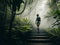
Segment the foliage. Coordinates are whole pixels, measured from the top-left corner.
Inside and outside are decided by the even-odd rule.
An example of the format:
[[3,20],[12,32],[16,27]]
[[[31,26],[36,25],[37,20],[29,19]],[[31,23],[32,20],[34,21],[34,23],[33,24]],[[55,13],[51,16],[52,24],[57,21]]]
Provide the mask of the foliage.
[[[58,0],[51,0],[52,3],[51,3],[51,5],[49,5],[50,6],[50,11],[47,16],[46,16],[48,19],[49,17],[53,17],[53,19],[57,20],[53,23],[53,26],[56,26],[56,25],[58,26],[58,25],[60,25],[60,10],[59,10],[60,8],[58,8],[60,5],[59,6],[60,2]],[[54,4],[53,3],[54,3]],[[52,6],[51,6],[52,5]],[[52,8],[53,7],[53,8]]]
[[20,8],[21,3],[25,3],[24,2],[23,0],[7,0],[7,2],[10,8],[13,4],[16,8],[17,6],[18,11]]
[[[12,35],[11,35],[13,39],[18,39],[20,40],[16,42],[18,43],[19,41],[23,43],[25,41],[26,43],[25,39],[26,40],[29,34],[26,32],[30,32],[32,29],[32,27],[29,20],[26,18],[21,18],[20,16],[16,16],[14,22],[13,21],[12,31]],[[26,33],[27,33],[27,34],[26,35]],[[25,38],[24,39],[24,37],[25,37]]]
[[31,27],[32,27],[29,20],[26,18],[21,18],[17,16],[16,16],[15,20],[13,24],[13,29],[14,27],[16,31],[17,30],[24,32],[28,31],[32,29]]
[[47,31],[48,33],[54,36],[60,37],[60,30],[57,28],[48,28]]
[[[27,18],[22,18],[20,16],[16,16],[12,26],[12,29],[10,33],[11,34],[11,39],[8,37],[9,36],[9,30],[8,29],[9,29],[9,23],[8,24],[6,24],[6,30],[4,31],[4,33],[1,33],[1,31],[0,31],[0,34],[4,34],[2,36],[3,37],[4,41],[6,41],[6,42],[4,42],[4,45],[6,43],[6,45],[9,45],[10,44],[10,45],[24,45],[24,42],[26,42],[26,40],[28,36],[28,33],[27,32],[31,31],[32,30],[32,27],[29,20]],[[9,22],[9,19],[6,21]],[[9,42],[7,43],[7,42]],[[26,33],[27,33],[27,34]],[[1,39],[1,38],[0,38]],[[7,41],[6,40],[7,40]],[[11,44],[10,43],[11,43]]]
[[50,38],[50,39],[54,40],[52,41],[60,40],[60,32],[59,28],[49,28],[45,31],[49,34]]
[[[13,25],[12,25],[13,27],[12,27],[12,30],[10,30],[11,32],[9,32],[9,26],[10,26],[11,19],[13,15],[12,12],[13,12],[13,10],[15,11],[17,11],[15,10],[17,8],[19,12],[20,6],[19,5],[20,5],[20,3],[24,3],[23,0],[19,0],[19,1],[18,0],[0,0],[0,41],[1,43],[0,43],[1,45],[24,45],[24,42],[26,38],[26,34],[24,34],[31,30],[31,26],[29,21],[27,21],[28,19],[23,19],[19,17],[19,18],[17,16],[15,20],[12,21],[13,22]],[[12,5],[14,6],[15,9],[9,9],[12,8]],[[11,36],[9,36],[9,33],[11,34]],[[22,1],[20,2],[20,1]],[[14,15],[15,16],[15,14]],[[21,19],[21,20],[20,20]],[[14,22],[13,21],[14,21]],[[24,38],[25,37],[25,38]]]
[[[55,40],[60,38],[60,12],[59,8],[60,10],[59,6],[60,8],[60,4],[59,0],[51,0],[51,4],[50,2],[51,5],[49,5],[50,7],[50,11],[46,17],[47,18],[54,17],[52,18],[56,20],[52,25],[52,27],[50,26],[51,27],[46,30],[52,37],[50,38],[53,38]],[[53,19],[53,21],[54,21],[54,20]]]

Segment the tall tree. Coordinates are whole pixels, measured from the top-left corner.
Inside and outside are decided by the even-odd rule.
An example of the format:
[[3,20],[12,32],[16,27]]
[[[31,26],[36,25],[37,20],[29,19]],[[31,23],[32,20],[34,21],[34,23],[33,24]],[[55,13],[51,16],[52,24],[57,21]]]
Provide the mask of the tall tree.
[[20,8],[20,4],[23,3],[23,0],[13,0],[12,3],[12,14],[10,23],[9,30],[9,35],[10,33],[9,37],[11,37],[11,33],[10,35],[12,29],[12,25],[16,14],[16,9],[18,6],[18,12]]

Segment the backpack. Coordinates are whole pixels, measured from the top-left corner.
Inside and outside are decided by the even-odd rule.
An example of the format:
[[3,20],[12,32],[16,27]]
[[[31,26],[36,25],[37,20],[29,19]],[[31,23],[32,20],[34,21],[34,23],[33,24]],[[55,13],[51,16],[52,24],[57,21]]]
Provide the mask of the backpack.
[[40,21],[40,17],[37,17],[37,21]]

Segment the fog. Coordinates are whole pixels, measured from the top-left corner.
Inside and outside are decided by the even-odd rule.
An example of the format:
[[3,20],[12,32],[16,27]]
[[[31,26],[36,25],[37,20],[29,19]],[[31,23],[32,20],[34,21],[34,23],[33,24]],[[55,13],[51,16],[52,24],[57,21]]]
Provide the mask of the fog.
[[41,21],[40,28],[43,28],[44,29],[49,27],[54,21],[52,20],[55,20],[51,18],[51,21],[48,21],[48,19],[44,17],[48,14],[49,10],[50,12],[48,4],[49,1],[47,0],[35,0],[31,5],[27,6],[24,12],[21,16],[21,17],[30,19],[31,23],[33,26],[34,27],[36,28],[35,19],[36,21],[36,16],[38,13],[41,18]]

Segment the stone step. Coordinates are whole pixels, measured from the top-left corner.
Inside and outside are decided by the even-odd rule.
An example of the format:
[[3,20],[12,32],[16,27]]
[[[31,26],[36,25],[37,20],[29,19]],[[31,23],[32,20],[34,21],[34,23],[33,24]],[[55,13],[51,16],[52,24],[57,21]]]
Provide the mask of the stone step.
[[48,39],[29,39],[26,41],[31,42],[50,42],[52,40]]
[[51,42],[51,40],[49,36],[49,34],[42,30],[41,29],[39,33],[35,32],[29,33],[32,34],[28,37],[27,42],[35,42],[33,43],[38,42],[40,43],[41,41],[42,43],[45,42]]
[[48,39],[50,37],[48,36],[30,36],[29,39]]
[[48,36],[48,34],[46,33],[30,33],[32,37],[33,36]]

